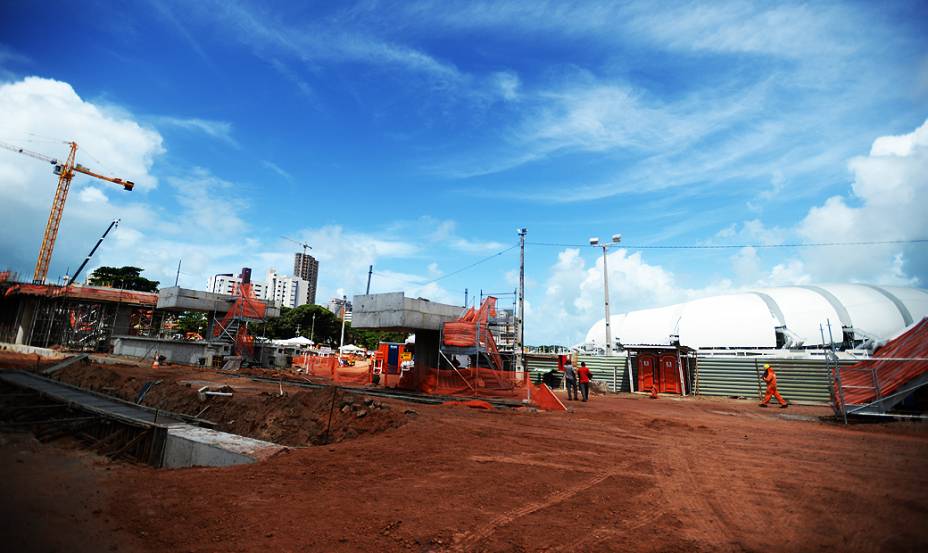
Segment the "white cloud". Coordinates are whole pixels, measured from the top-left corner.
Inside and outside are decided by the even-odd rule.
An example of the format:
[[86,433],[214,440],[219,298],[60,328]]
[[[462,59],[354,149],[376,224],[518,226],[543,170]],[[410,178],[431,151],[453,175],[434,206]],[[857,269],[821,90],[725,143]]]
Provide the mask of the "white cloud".
[[[57,140],[74,139],[79,145],[77,161],[101,172],[137,182],[135,191],[125,193],[112,185],[80,175],[74,179],[54,251],[49,279],[54,281],[69,268],[73,271],[112,219],[121,218],[121,225],[107,237],[84,275],[101,265],[134,265],[145,268],[147,277],[173,284],[178,259],[183,257],[181,284],[201,288],[209,275],[250,264],[248,229],[243,212],[247,205],[238,198],[236,185],[199,168],[178,172],[166,180],[170,186],[157,189],[158,180],[153,170],[156,160],[164,151],[163,140],[157,131],[141,126],[132,114],[116,106],[104,107],[81,98],[68,83],[33,76],[16,82],[0,84],[0,118],[4,140],[63,159],[67,148]],[[56,183],[49,164],[0,149],[0,217],[8,229],[0,235],[0,260],[27,278],[35,260]],[[167,208],[174,201],[180,208]]]
[[[77,161],[103,174],[134,181],[136,186],[133,192],[122,192],[118,187],[81,175],[75,177],[72,186],[72,196],[65,210],[50,273],[60,274],[69,264],[73,268],[112,218],[128,214],[143,218],[137,207],[157,185],[157,179],[151,171],[155,158],[163,152],[162,138],[156,131],[145,128],[134,120],[81,99],[70,85],[64,82],[36,77],[28,77],[20,81],[0,84],[0,139],[63,160],[69,151],[63,141],[72,140],[79,144]],[[6,230],[0,234],[0,252],[4,263],[25,273],[34,263],[56,186],[56,177],[47,163],[5,150],[0,150],[0,215]]]
[[[554,265],[550,268],[542,294],[530,287],[527,295],[532,297],[533,311],[531,317],[527,316],[526,328],[527,340],[533,343],[548,343],[573,344],[582,340],[591,324],[603,316],[603,282],[602,257],[598,256],[594,264],[589,267],[578,249],[570,248],[560,252]],[[611,311],[615,313],[650,306],[674,302],[685,296],[685,291],[676,288],[673,275],[661,267],[646,263],[639,252],[630,255],[624,248],[608,253],[609,281]]]
[[[928,120],[912,133],[878,138],[874,142],[869,155],[852,158],[848,165],[854,178],[850,197],[832,196],[821,205],[812,208],[797,227],[797,233],[804,239],[811,242],[912,240],[928,238],[928,221],[923,208],[928,204]],[[909,283],[928,275],[928,255],[922,245],[899,245],[870,246],[858,250],[846,248],[825,248],[810,252],[803,251],[803,260],[807,268],[817,279],[838,280],[858,280],[883,283]]]
[[288,181],[293,181],[293,176],[288,172],[276,164],[270,161],[262,160],[262,165],[263,165],[274,173]]
[[[347,231],[341,225],[328,225],[317,228],[306,228],[292,233],[292,237],[313,246],[310,252],[320,263],[317,302],[324,302],[340,288],[350,294],[364,293],[369,265],[374,265],[376,273],[380,273],[378,262],[385,259],[408,259],[419,253],[420,247],[410,242],[386,237],[382,234]],[[415,275],[394,273],[387,278],[381,278],[375,273],[372,280],[372,292],[381,292],[402,289],[407,286],[417,287],[428,279]],[[261,254],[265,266],[283,268],[285,273],[293,262],[293,254],[299,246],[281,240],[275,252]]]
[[169,116],[161,116],[156,118],[157,122],[163,125],[172,126],[190,131],[201,132],[208,136],[233,147],[239,147],[239,145],[232,135],[232,124],[228,122],[203,119],[199,118],[184,118]]
[[512,72],[499,72],[492,75],[498,88],[500,96],[507,101],[515,100],[519,98],[521,82],[520,81],[519,76]]

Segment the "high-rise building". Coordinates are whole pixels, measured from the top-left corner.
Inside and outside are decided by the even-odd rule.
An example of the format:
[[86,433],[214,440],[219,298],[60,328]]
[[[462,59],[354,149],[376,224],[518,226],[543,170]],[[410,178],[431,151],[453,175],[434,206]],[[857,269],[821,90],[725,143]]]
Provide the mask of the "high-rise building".
[[342,306],[346,306],[345,313],[345,320],[350,323],[352,319],[352,302],[349,300],[344,300],[338,297],[334,297],[328,302],[327,309],[341,318],[342,314]]
[[[207,291],[215,293],[229,295],[235,295],[237,292],[237,288],[241,282],[241,277],[237,277],[230,274],[218,274],[209,278]],[[264,298],[265,294],[265,285],[257,282],[252,282],[254,295],[258,298]]]
[[295,253],[293,275],[308,282],[307,303],[315,304],[318,276],[318,269],[319,263],[313,256],[301,253]]
[[267,273],[267,277],[264,290],[264,299],[285,307],[294,308],[308,303],[309,282],[301,278],[279,275],[275,269],[270,269]]

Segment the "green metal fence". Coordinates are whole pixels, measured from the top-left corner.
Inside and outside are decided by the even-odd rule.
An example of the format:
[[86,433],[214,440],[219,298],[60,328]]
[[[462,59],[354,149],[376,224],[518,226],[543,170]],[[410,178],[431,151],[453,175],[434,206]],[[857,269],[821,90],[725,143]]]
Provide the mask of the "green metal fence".
[[[576,358],[575,368],[579,368],[581,362],[586,362],[595,381],[606,385],[610,391],[630,391],[628,382],[627,365],[627,356],[615,356],[609,357],[603,356],[581,355]],[[525,358],[526,368],[530,371],[532,382],[538,381],[542,375],[552,369],[558,369],[558,355],[527,354]],[[558,374],[559,384],[562,376]]]
[[[832,380],[825,359],[796,359],[761,357],[732,357],[698,356],[696,366],[696,390],[698,394],[717,396],[734,396],[754,398],[762,398],[765,390],[765,385],[762,379],[763,365],[768,362],[773,368],[777,376],[777,383],[780,394],[788,401],[800,403],[826,404],[831,402]],[[854,360],[841,360],[842,367],[855,364]]]
[[581,355],[578,357],[576,366],[579,367],[581,362],[585,362],[590,369],[594,380],[607,386],[609,390],[613,392],[620,391],[630,391],[628,382],[627,365],[627,356],[603,356]]

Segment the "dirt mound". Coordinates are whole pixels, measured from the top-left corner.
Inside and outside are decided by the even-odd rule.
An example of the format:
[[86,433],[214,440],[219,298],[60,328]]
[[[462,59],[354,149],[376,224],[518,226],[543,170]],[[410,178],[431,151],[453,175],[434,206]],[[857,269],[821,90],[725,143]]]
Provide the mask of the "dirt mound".
[[37,354],[30,354],[8,351],[0,351],[0,368],[23,370],[34,372],[40,371],[59,363],[63,359],[44,357]]
[[75,365],[66,368],[55,375],[57,379],[70,384],[115,396],[134,403],[145,389],[141,403],[146,406],[203,418],[217,423],[215,429],[290,446],[304,446],[341,441],[380,432],[403,425],[407,419],[402,410],[373,399],[331,388],[280,394],[275,390],[249,394],[233,392],[233,396],[205,396],[198,393],[198,387],[188,382],[163,379],[159,381],[127,376],[108,367]]

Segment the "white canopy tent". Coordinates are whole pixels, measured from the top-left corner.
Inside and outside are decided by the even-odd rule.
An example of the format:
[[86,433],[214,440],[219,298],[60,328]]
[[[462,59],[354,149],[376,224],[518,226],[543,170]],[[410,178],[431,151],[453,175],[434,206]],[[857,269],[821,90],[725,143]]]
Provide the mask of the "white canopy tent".
[[339,349],[341,353],[364,353],[367,351],[364,349],[352,344],[348,344],[340,347]]
[[273,342],[275,345],[287,347],[307,347],[311,346],[315,344],[315,342],[309,339],[302,336],[298,336],[296,337],[287,339],[279,340],[274,340]]

